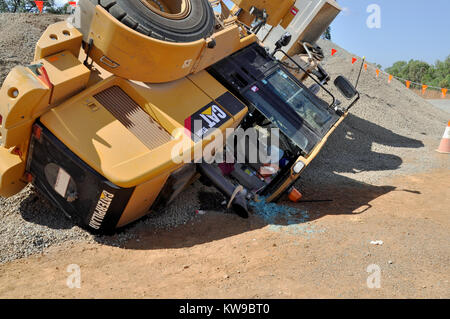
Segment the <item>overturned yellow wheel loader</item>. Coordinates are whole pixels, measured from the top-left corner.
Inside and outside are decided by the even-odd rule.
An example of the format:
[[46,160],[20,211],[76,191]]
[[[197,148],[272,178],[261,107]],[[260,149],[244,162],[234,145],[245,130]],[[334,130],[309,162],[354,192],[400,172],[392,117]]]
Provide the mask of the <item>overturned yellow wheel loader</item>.
[[[329,136],[345,117],[359,95],[353,86],[341,76],[334,82],[350,103],[345,108],[324,86],[330,79],[309,50],[318,49],[314,43],[340,10],[333,0],[317,0],[308,15],[308,23],[301,27],[296,16],[306,1],[281,1],[279,6],[273,6],[273,1],[237,1],[232,9],[221,1],[193,0],[103,0],[97,1],[81,0],[75,14],[67,21],[50,25],[37,43],[33,62],[27,66],[18,66],[11,70],[0,90],[1,145],[0,150],[0,196],[13,196],[30,183],[75,222],[93,232],[109,232],[128,224],[153,210],[168,204],[199,176],[219,189],[228,199],[228,206],[245,218],[247,211],[247,201],[262,195],[268,202],[277,199],[290,188],[304,169],[318,153]],[[236,141],[236,131],[249,130],[257,131],[257,145],[266,137],[276,135],[280,142],[271,148],[271,161],[249,160],[248,145],[230,151],[228,140]],[[277,41],[259,33],[269,27],[273,30],[292,28],[291,33],[282,33]],[[327,103],[316,94],[319,88],[332,100]],[[300,81],[307,77],[316,83],[309,89]],[[221,154],[227,154],[226,162],[213,162]],[[271,133],[262,134],[269,127]],[[300,27],[292,29],[293,23]]]

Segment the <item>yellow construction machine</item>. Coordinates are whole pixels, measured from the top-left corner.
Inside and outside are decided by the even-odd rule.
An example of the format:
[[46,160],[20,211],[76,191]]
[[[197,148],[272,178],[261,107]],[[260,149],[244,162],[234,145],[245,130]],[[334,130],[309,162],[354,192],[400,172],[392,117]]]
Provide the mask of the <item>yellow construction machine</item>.
[[[321,51],[314,43],[340,11],[334,0],[234,0],[233,8],[219,0],[80,0],[76,12],[67,20],[49,26],[36,45],[34,60],[27,66],[17,66],[11,70],[0,90],[0,196],[11,197],[30,183],[75,222],[93,232],[110,232],[170,203],[176,196],[198,178],[217,187],[227,199],[229,207],[242,216],[247,216],[247,202],[258,196],[268,201],[276,200],[288,190],[323,146],[328,137],[346,116],[360,94],[343,76],[333,82],[349,102],[345,107],[324,87],[330,78],[320,65]],[[269,149],[271,161],[249,160],[248,129],[257,132],[255,143]],[[276,136],[279,144],[268,147],[267,139]],[[212,161],[221,154],[227,154],[226,162]],[[245,147],[232,148],[240,139]],[[309,88],[302,82],[307,79],[314,84]],[[331,100],[327,103],[319,91]],[[240,138],[235,131],[244,132]]]

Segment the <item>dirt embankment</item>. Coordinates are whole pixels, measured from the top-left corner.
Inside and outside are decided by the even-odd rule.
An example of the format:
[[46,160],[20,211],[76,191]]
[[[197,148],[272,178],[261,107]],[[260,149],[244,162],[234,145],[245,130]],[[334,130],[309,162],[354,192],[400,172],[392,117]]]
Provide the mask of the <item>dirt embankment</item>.
[[[359,82],[358,89],[361,93],[361,99],[353,108],[350,115],[331,137],[319,156],[312,164],[301,178],[307,185],[311,183],[324,184],[334,184],[343,177],[350,177],[354,180],[371,184],[380,184],[383,179],[392,175],[403,175],[431,169],[440,166],[433,160],[434,150],[438,144],[448,121],[448,114],[432,105],[406,88],[402,83],[394,79],[390,84],[383,77],[377,78],[370,72],[363,72]],[[323,65],[333,78],[341,74],[347,77],[354,84],[361,66],[356,63],[352,66],[350,62],[354,55],[330,41],[320,40],[319,45],[323,48],[326,55]],[[331,48],[338,50],[335,55],[331,56]],[[345,103],[345,98],[338,97]]]
[[17,65],[28,65],[33,59],[35,46],[43,32],[50,24],[67,19],[67,15],[35,14],[23,14],[1,13],[0,16],[0,83],[2,83],[11,69]]

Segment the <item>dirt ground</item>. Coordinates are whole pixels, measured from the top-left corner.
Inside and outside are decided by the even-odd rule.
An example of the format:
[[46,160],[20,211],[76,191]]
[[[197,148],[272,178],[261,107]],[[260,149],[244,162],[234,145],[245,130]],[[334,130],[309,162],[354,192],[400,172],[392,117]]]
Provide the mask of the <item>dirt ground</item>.
[[[450,231],[449,208],[450,171],[446,168],[425,173],[385,180],[385,186],[378,187],[367,185],[334,189],[318,189],[310,199],[326,198],[334,201],[296,204],[299,213],[293,219],[268,223],[262,218],[253,216],[247,220],[228,214],[208,212],[189,223],[169,232],[145,233],[121,247],[110,247],[99,244],[82,244],[53,247],[44,254],[0,265],[0,297],[39,298],[43,297],[60,298],[74,297],[79,298],[212,298],[449,298]],[[81,288],[69,288],[66,283],[70,275],[66,268],[73,263],[80,266]],[[380,288],[368,288],[367,279],[372,273],[367,271],[370,265],[377,265],[381,271]],[[436,154],[437,161],[449,161],[444,155]],[[381,240],[383,245],[374,245],[369,242]]]
[[443,100],[445,99],[440,99],[438,100],[428,100],[428,102],[429,102],[434,105],[434,106],[439,108],[449,113],[450,113],[450,101],[449,99]]

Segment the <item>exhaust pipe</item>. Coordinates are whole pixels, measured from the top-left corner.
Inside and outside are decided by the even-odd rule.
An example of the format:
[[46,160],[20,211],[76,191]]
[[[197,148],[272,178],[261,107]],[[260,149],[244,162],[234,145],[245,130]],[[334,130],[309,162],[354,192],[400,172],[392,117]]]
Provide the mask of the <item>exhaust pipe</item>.
[[[236,187],[224,177],[220,171],[212,165],[204,163],[199,163],[201,164],[197,164],[197,169],[201,175],[208,179],[227,199],[231,199],[236,189]],[[234,198],[231,204],[232,210],[239,216],[243,218],[248,218],[248,213],[247,202],[245,197],[240,191]]]

